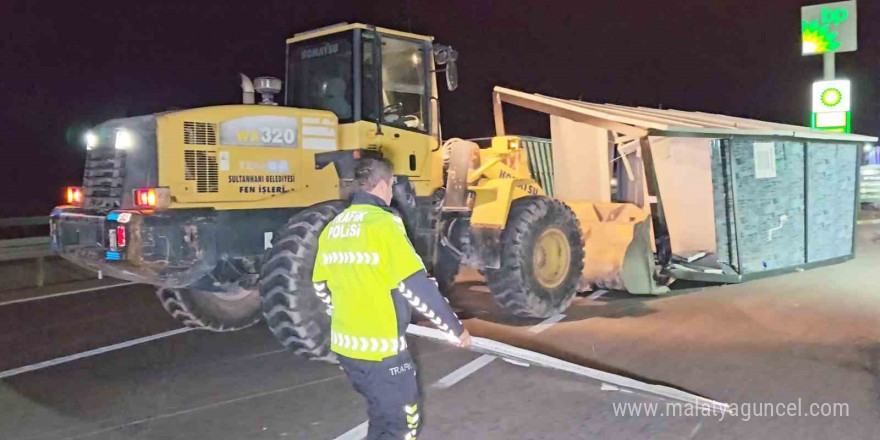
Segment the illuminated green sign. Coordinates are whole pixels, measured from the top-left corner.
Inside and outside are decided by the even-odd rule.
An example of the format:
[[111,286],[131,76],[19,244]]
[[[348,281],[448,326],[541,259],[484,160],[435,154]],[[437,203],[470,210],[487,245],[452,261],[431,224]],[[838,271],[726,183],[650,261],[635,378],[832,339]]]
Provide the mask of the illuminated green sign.
[[802,7],[802,54],[807,55],[819,54],[827,52],[844,52],[857,50],[857,29],[856,0],[819,5]]
[[851,112],[812,113],[811,126],[814,129],[824,131],[844,133],[851,133]]
[[822,92],[820,99],[823,105],[827,107],[833,107],[839,104],[842,99],[842,95],[841,91],[835,88],[830,88]]
[[812,100],[812,111],[817,113],[830,112],[845,112],[851,110],[852,95],[851,90],[851,81],[844,79],[828,81],[818,81],[813,83]]
[[829,81],[818,81],[813,84],[812,98],[812,128],[822,130],[849,133],[851,126],[851,115],[852,99],[851,84],[849,80],[842,79]]

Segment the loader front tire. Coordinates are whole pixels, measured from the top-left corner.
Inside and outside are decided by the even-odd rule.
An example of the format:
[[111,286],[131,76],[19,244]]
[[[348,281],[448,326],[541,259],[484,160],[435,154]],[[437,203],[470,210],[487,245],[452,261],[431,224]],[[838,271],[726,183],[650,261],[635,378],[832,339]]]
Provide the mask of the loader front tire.
[[203,329],[218,332],[234,331],[248,327],[260,321],[260,295],[257,289],[249,289],[238,286],[234,292],[220,293],[188,289],[158,288],[157,295],[162,305],[169,314],[188,327]]
[[303,210],[293,216],[282,230],[277,233],[273,239],[271,248],[266,252],[261,270],[260,287],[263,314],[271,331],[281,344],[295,353],[308,359],[325,361],[333,363],[337,362],[335,354],[330,350],[330,318],[326,311],[326,306],[315,294],[312,277],[317,251],[319,236],[326,225],[346,208],[346,204],[340,200],[318,204]]
[[535,196],[517,199],[512,203],[506,226],[501,235],[501,264],[499,269],[485,269],[489,287],[495,300],[507,311],[517,316],[526,317],[546,318],[563,311],[569,306],[577,292],[578,283],[583,269],[584,243],[578,220],[569,207],[562,202],[548,197]]

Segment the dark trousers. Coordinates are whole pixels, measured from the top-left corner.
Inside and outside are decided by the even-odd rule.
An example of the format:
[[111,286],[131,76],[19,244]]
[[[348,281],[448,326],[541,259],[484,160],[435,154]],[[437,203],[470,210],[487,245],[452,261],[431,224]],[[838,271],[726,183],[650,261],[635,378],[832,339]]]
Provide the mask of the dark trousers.
[[367,361],[338,356],[342,366],[357,392],[364,396],[368,405],[369,427],[367,440],[415,440],[419,430],[420,420],[420,398],[416,376],[416,365],[408,350],[380,361]]

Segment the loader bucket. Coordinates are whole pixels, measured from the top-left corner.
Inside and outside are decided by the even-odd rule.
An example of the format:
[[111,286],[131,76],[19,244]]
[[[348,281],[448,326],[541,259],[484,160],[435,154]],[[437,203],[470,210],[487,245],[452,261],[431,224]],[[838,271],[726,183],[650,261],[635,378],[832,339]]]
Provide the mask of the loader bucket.
[[654,277],[655,267],[655,259],[651,242],[651,215],[633,204],[623,203],[597,203],[565,201],[579,220],[584,239],[584,267],[581,280],[581,290],[594,289],[606,289],[627,291],[633,294],[662,294],[668,292],[668,287],[658,284]]

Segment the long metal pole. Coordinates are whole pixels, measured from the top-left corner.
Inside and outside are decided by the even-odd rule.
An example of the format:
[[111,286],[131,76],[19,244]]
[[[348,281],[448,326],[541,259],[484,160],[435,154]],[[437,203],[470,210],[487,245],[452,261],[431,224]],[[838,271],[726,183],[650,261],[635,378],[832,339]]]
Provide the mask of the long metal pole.
[[[556,369],[595,379],[604,383],[631,390],[636,390],[694,405],[696,410],[704,409],[715,414],[730,413],[731,409],[729,404],[717,401],[668,386],[643,382],[627,377],[575,364],[542,354],[481,337],[473,337],[470,350],[478,353],[494,355],[511,361],[516,364],[537,365],[542,367]],[[443,343],[450,343],[446,334],[436,329],[410,324],[407,329],[407,334]],[[615,389],[603,385],[602,389]]]
[[824,52],[823,55],[824,80],[829,81],[835,79],[835,72],[836,68],[835,63],[835,52]]

